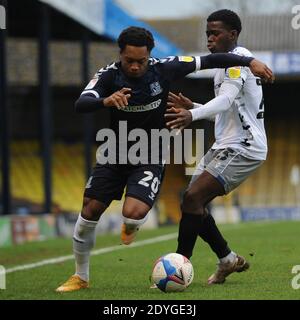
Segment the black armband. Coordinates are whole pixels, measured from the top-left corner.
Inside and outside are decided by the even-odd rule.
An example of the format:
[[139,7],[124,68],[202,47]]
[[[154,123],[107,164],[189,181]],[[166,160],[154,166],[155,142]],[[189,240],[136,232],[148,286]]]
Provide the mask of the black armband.
[[235,54],[229,53],[215,53],[205,56],[201,56],[201,69],[223,68],[226,68],[236,66],[249,66],[251,61],[255,58],[251,57],[241,56]]
[[101,98],[97,98],[93,96],[87,95],[81,95],[77,101],[75,103],[75,111],[79,113],[86,113],[93,112],[99,109],[104,107],[103,100],[105,99]]

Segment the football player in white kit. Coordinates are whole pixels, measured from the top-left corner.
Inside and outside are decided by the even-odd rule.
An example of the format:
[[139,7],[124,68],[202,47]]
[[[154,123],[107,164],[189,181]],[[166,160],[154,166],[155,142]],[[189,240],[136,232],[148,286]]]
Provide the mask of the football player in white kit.
[[[216,197],[227,194],[238,186],[262,164],[266,158],[267,152],[267,141],[264,126],[264,109],[261,79],[254,76],[248,67],[233,67],[225,69],[218,69],[214,78],[215,98],[203,105],[193,102],[181,94],[177,95],[170,93],[169,98],[169,113],[165,115],[168,127],[183,129],[193,121],[201,119],[209,119],[215,121],[215,143],[202,159],[199,164],[184,195],[181,208],[182,214],[179,228],[178,245],[177,252],[190,258],[198,235],[208,243],[219,259],[217,271],[209,277],[208,284],[219,284],[224,282],[227,276],[234,272],[241,272],[249,269],[249,263],[241,256],[232,251],[218,229],[213,218],[205,207]],[[243,56],[252,56],[251,51],[237,45],[237,40],[241,29],[241,21],[237,14],[229,10],[220,10],[211,14],[207,20],[207,31],[208,49],[213,53],[231,52]]]

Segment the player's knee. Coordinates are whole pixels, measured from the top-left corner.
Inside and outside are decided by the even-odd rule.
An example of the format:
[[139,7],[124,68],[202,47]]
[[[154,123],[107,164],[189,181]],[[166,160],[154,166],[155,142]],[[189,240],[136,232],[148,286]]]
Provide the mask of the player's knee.
[[105,205],[97,200],[85,197],[83,202],[83,206],[82,210],[81,215],[84,219],[89,220],[98,221],[103,212],[105,211],[106,207]]
[[193,189],[189,189],[185,192],[181,206],[182,212],[192,213],[199,214],[203,214],[204,212],[204,205],[202,200],[198,193],[192,190]]
[[144,218],[147,215],[148,211],[143,208],[139,208],[138,206],[133,206],[129,207],[123,208],[123,210],[122,214],[124,217],[136,220],[140,220]]

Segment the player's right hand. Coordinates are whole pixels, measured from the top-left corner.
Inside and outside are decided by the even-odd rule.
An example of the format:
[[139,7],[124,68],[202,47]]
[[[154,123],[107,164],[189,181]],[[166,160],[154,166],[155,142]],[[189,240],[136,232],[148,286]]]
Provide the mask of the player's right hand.
[[127,105],[128,107],[128,100],[131,96],[131,88],[122,88],[121,90],[117,91],[108,97],[103,100],[103,103],[105,107],[117,107],[120,111],[120,109],[124,109]]
[[168,96],[168,100],[167,104],[168,108],[173,108],[171,107],[177,108],[192,109],[193,107],[193,103],[190,99],[186,97],[181,93],[178,94],[180,95],[177,95],[171,92],[169,92]]
[[189,111],[183,108],[178,108],[172,107],[172,108],[165,110],[168,112],[165,114],[166,126],[170,129],[178,129],[180,133],[184,128],[186,128],[192,121],[192,113]]

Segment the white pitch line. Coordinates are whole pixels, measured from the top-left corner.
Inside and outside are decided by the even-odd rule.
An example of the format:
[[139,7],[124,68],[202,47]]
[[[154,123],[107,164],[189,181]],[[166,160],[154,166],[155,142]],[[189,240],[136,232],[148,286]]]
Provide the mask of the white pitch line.
[[[142,246],[159,242],[170,240],[176,238],[178,235],[177,231],[176,233],[173,233],[144,240],[138,241],[133,243],[129,246],[121,245],[113,246],[99,249],[91,251],[91,255],[99,255],[110,252]],[[73,255],[66,255],[68,256],[63,256],[44,260],[34,263],[22,265],[6,269],[6,273],[10,273],[20,271],[32,269],[46,265],[52,264],[56,264],[62,262],[63,262],[75,259]],[[244,224],[231,224],[222,226],[222,231],[238,229],[242,228],[249,227]],[[255,224],[255,226],[263,226],[266,224],[264,222]]]
[[[134,247],[138,247],[159,242],[165,241],[173,239],[177,237],[178,233],[172,233],[166,235],[160,236],[153,238],[148,239],[139,241],[133,243],[129,246],[121,245],[113,246],[99,249],[91,251],[91,255],[100,255],[106,253],[125,249],[129,249]],[[34,263],[22,265],[6,269],[6,273],[11,273],[13,272],[27,270],[36,268],[47,265],[54,264],[71,260],[75,259],[73,255],[66,255],[68,256],[63,256],[44,260]]]

